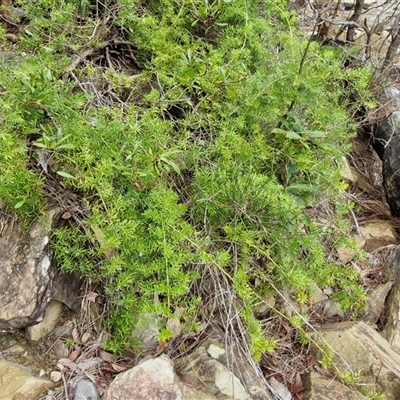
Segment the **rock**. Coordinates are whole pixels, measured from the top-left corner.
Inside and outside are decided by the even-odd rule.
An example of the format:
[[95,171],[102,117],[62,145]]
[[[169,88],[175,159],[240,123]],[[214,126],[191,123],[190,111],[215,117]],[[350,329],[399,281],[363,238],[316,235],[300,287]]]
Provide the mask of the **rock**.
[[54,383],[46,379],[36,377],[35,378],[27,368],[15,363],[0,359],[0,381],[1,385],[0,396],[0,400],[8,400],[20,398],[26,400],[36,400],[38,396],[48,389],[54,387]]
[[[329,7],[330,9],[334,9],[337,5],[338,4],[338,0],[314,0],[314,5],[318,7]],[[345,8],[346,10],[351,9],[355,7],[356,0],[346,0],[348,1],[341,2],[341,7]],[[376,3],[376,0],[364,0],[364,3],[363,8],[368,8]]]
[[304,388],[303,393],[303,400],[367,400],[367,398],[355,391],[351,390],[337,381],[326,378],[312,371],[311,373],[302,378]]
[[273,390],[275,397],[281,400],[292,400],[292,395],[291,393],[283,383],[279,382],[276,378],[272,377],[269,381],[269,383]]
[[275,307],[276,301],[275,296],[272,294],[267,294],[263,296],[263,301],[261,301],[255,305],[253,311],[256,317],[261,319],[267,316],[268,313]]
[[[383,393],[390,399],[397,399],[400,392],[400,356],[380,334],[364,322],[342,322],[340,323],[328,324],[320,328],[317,332],[323,337],[324,341],[319,343],[323,346],[329,345],[334,351],[333,360],[335,367],[342,373],[348,372],[349,368],[353,371],[359,371],[363,376],[366,382],[370,384],[370,387],[378,392]],[[313,340],[318,340],[317,335],[313,335]]]
[[396,282],[392,288],[386,302],[386,322],[382,334],[388,341],[393,347],[396,351],[400,353],[400,282]]
[[348,247],[350,246],[343,245],[338,247],[337,252],[339,261],[344,265],[349,263],[365,245],[367,243],[366,242],[365,238],[361,235],[355,235],[350,238],[355,242],[355,246],[352,248]]
[[27,328],[27,332],[28,338],[32,341],[37,341],[46,336],[53,331],[57,324],[62,314],[63,308],[63,304],[57,301],[52,300],[49,305],[45,313],[43,320],[38,324],[31,326]]
[[75,395],[74,396],[74,400],[100,400],[100,397],[96,387],[91,381],[85,379],[79,381],[76,387]]
[[322,302],[327,300],[328,298],[329,297],[325,294],[323,292],[318,286],[318,285],[313,282],[312,283],[310,286],[309,303],[311,306]]
[[387,201],[394,216],[400,216],[400,174],[398,174],[400,167],[400,159],[398,155],[400,151],[400,90],[393,84],[383,91],[381,95],[381,104],[385,104],[386,109],[395,110],[379,123],[374,134],[374,138],[372,143],[375,150],[381,159],[383,164],[382,170],[384,187],[385,187]]
[[200,391],[194,389],[187,384],[185,384],[174,374],[173,363],[166,355],[157,358],[148,360],[118,375],[110,385],[104,400],[129,400],[133,399],[138,400],[216,400],[215,396],[207,395]]
[[349,182],[356,183],[357,181],[357,176],[354,175],[352,170],[348,162],[344,156],[342,159],[342,163],[340,171],[340,177]]
[[72,330],[71,326],[65,325],[64,325],[56,328],[53,333],[54,333],[55,336],[59,338],[71,338],[72,336]]
[[147,314],[140,316],[138,326],[132,331],[131,335],[142,343],[144,352],[150,351],[156,348],[158,344],[158,340],[157,338],[160,331],[161,319],[154,315]]
[[70,309],[74,311],[79,311],[81,306],[80,288],[81,288],[83,281],[77,274],[62,271],[57,269],[54,279],[53,278],[54,294],[53,299],[61,302],[67,306]]
[[68,348],[62,340],[58,339],[57,339],[54,344],[52,348],[52,349],[55,354],[57,358],[57,359],[68,358],[69,354],[70,353]]
[[393,281],[393,285],[386,300],[385,309],[385,319],[386,319],[382,334],[388,341],[392,345],[394,349],[400,352],[400,246],[397,246],[392,252],[386,264],[386,273],[390,281]]
[[209,338],[202,343],[195,351],[188,355],[174,361],[176,371],[184,376],[189,378],[193,381],[200,381],[205,385],[200,389],[205,393],[224,399],[252,399],[257,400],[272,399],[263,383],[263,379],[255,373],[253,369],[244,358],[238,352],[233,346],[226,348],[223,338],[218,335],[213,333]]
[[337,316],[342,317],[344,317],[344,313],[342,309],[340,307],[339,303],[335,302],[330,299],[329,298],[326,302],[325,306],[326,314],[329,317]]
[[51,371],[50,376],[49,376],[51,381],[56,383],[61,381],[62,377],[62,376],[61,372],[57,371]]
[[22,346],[18,344],[14,344],[7,348],[3,351],[1,352],[3,356],[11,355],[15,355],[22,354],[26,353],[26,349],[22,347]]
[[390,244],[397,244],[397,236],[392,225],[385,221],[380,221],[378,222],[372,222],[360,227],[360,231],[362,236],[366,241],[364,247],[366,251],[370,252],[380,247],[386,246]]
[[[379,285],[371,291],[368,295],[366,315],[363,319],[366,322],[372,324],[376,324],[384,309],[385,305],[385,301],[389,292],[393,285],[392,281],[387,282],[387,283]],[[389,339],[389,343],[391,342]]]
[[98,370],[100,365],[104,362],[103,361],[100,357],[93,357],[91,358],[85,359],[81,361],[80,361],[75,365],[82,371],[88,371],[94,368]]
[[0,238],[0,283],[0,330],[7,331],[23,328],[40,322],[52,297],[52,277],[54,276],[55,266],[53,262],[53,253],[49,246],[49,235],[53,224],[61,211],[57,208],[52,208],[39,220],[34,223],[27,233],[22,230],[22,221],[15,221],[6,226]]

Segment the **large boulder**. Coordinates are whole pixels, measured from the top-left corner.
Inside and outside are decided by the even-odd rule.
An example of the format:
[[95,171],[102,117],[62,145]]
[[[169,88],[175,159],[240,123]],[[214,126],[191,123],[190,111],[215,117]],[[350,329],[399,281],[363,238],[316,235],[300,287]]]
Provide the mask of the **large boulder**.
[[36,400],[40,394],[54,386],[54,383],[46,379],[36,377],[31,374],[30,370],[25,367],[15,363],[4,360],[0,360],[0,400],[22,399],[27,400]]
[[267,389],[267,384],[263,381],[262,377],[256,374],[253,368],[242,354],[241,355],[234,345],[227,346],[222,337],[218,333],[214,333],[190,354],[174,361],[176,371],[183,376],[190,378],[193,381],[198,381],[204,383],[201,390],[220,399],[261,400],[267,400],[272,398]]
[[51,208],[45,215],[34,223],[29,230],[24,230],[22,222],[15,219],[6,225],[0,238],[0,330],[5,331],[23,328],[35,324],[42,319],[46,309],[53,296],[52,279],[55,273],[55,268],[53,260],[53,253],[49,245],[49,237],[52,227],[60,212],[60,208]]
[[351,371],[361,372],[367,383],[375,390],[386,395],[388,399],[397,399],[400,392],[400,356],[382,336],[370,326],[363,322],[349,322],[328,324],[320,328],[314,338],[319,344],[317,351],[327,346],[334,351],[333,361],[336,368],[343,373]]
[[79,309],[80,303],[79,292],[82,281],[77,275],[60,271],[56,266],[53,252],[50,245],[51,232],[55,227],[62,211],[59,207],[52,206],[48,209],[41,218],[37,220],[27,229],[22,222],[16,218],[0,221],[0,247],[0,331],[5,332],[29,327],[42,321],[48,306],[51,300],[57,300],[75,311]]
[[110,385],[104,400],[130,400],[132,399],[139,400],[217,400],[214,396],[208,395],[192,387],[195,385],[187,380],[185,384],[174,372],[173,363],[166,355],[145,361],[134,367],[118,375]]
[[400,355],[400,246],[395,247],[392,252],[392,253],[386,264],[386,273],[390,282],[392,281],[393,285],[386,299],[385,308],[385,323],[382,334]]
[[382,161],[383,177],[383,181],[386,193],[386,197],[392,213],[396,216],[400,216],[400,175],[398,172],[400,169],[400,138],[400,90],[393,85],[383,91],[381,102],[391,113],[377,125],[374,136],[372,145]]
[[304,400],[366,400],[367,398],[355,391],[330,378],[327,378],[314,372],[312,372],[303,378],[303,386],[304,384],[303,397]]

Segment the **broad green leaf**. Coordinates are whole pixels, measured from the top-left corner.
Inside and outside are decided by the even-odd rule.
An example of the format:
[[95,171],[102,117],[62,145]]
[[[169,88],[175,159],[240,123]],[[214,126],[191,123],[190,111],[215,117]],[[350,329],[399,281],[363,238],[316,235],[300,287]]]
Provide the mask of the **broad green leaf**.
[[22,207],[25,203],[25,200],[23,200],[18,202],[14,205],[14,209],[18,209]]
[[66,143],[68,144],[62,144],[56,147],[59,149],[75,149],[76,147],[76,146],[70,143]]
[[57,171],[57,174],[65,178],[72,179],[76,178],[68,173],[61,171]]
[[297,140],[302,138],[299,134],[293,131],[287,131],[286,134],[286,138],[291,139],[295,139]]

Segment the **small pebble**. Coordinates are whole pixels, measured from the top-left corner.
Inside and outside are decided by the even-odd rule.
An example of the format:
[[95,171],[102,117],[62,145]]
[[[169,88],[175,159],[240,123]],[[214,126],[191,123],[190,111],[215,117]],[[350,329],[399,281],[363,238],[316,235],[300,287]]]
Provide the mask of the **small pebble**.
[[87,380],[82,380],[78,382],[75,393],[74,400],[100,400],[100,397],[96,387],[91,381]]
[[4,354],[8,355],[12,355],[21,354],[25,353],[25,349],[21,346],[17,344],[16,344],[9,347],[5,350],[4,349]]
[[72,335],[72,329],[69,327],[65,325],[57,327],[54,331],[53,330],[55,336],[56,336],[60,338],[70,338]]
[[51,371],[50,376],[50,380],[54,382],[58,382],[61,381],[62,377],[62,376],[61,372],[57,371]]

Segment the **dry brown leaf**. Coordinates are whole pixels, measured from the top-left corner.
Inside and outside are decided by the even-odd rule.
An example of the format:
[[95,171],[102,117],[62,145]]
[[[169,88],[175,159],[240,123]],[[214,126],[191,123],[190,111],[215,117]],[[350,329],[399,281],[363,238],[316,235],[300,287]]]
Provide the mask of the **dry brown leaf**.
[[109,246],[105,246],[105,237],[104,233],[98,226],[94,225],[91,226],[91,227],[95,235],[97,240],[100,245],[101,246],[105,247],[103,252],[107,260],[111,260],[115,253],[115,249]]
[[98,293],[94,292],[91,292],[87,293],[84,297],[86,300],[90,302],[95,303],[96,299],[99,295]]
[[116,357],[112,354],[102,350],[100,350],[99,355],[100,358],[107,362],[111,363],[116,360],[115,359]]
[[79,334],[78,329],[74,328],[73,330],[72,328],[71,336],[72,334],[72,339],[73,339],[75,343],[79,343]]
[[292,394],[296,394],[300,393],[303,389],[303,387],[301,377],[299,372],[296,372],[292,378],[291,381],[289,381],[287,385]]
[[164,350],[164,349],[168,344],[168,342],[162,341],[161,340],[158,344],[156,351],[157,353],[163,350]]
[[68,219],[72,217],[72,213],[69,211],[65,211],[61,216],[62,219]]
[[112,367],[114,370],[115,371],[119,373],[119,372],[123,372],[127,370],[128,368],[125,366],[120,365],[113,363],[111,363]]
[[70,353],[70,354],[68,358],[72,361],[76,361],[81,353],[81,350],[80,349],[76,349],[74,350]]
[[200,381],[189,376],[183,374],[179,372],[176,372],[176,374],[181,381],[183,383],[187,386],[188,386],[196,390],[200,390],[201,389],[203,385]]
[[58,360],[58,364],[62,365],[63,366],[67,367],[72,370],[75,370],[77,367],[75,363],[68,358],[62,358]]

